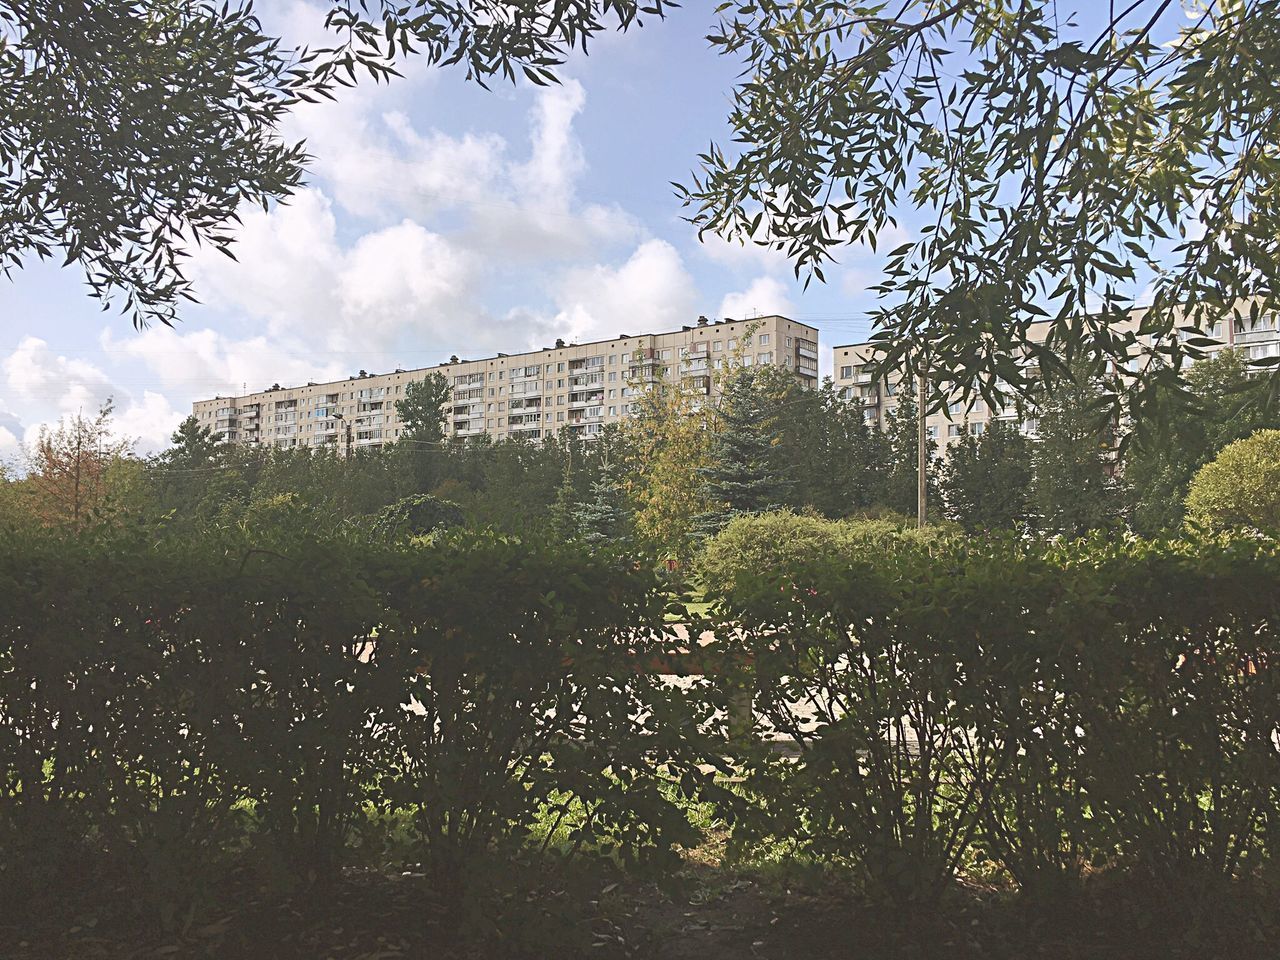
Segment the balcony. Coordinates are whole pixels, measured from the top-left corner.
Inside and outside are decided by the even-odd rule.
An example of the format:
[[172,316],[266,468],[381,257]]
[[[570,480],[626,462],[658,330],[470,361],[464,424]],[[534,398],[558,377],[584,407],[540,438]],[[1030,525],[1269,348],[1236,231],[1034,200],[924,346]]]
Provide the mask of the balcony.
[[1234,344],[1239,347],[1280,341],[1280,332],[1273,328],[1261,328],[1243,332],[1236,332],[1234,340]]
[[571,409],[578,408],[601,403],[604,398],[604,390],[587,393],[570,393],[568,401],[568,405]]

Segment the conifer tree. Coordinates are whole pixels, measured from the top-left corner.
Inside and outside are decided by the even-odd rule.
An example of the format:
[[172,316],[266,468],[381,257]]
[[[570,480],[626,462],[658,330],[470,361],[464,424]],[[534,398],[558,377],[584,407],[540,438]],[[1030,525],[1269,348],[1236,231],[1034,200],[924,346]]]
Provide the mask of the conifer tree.
[[710,462],[698,471],[710,509],[696,519],[699,532],[712,534],[735,516],[778,508],[786,503],[792,482],[784,467],[775,461],[774,449],[778,439],[775,404],[756,368],[744,366],[726,378],[721,406],[717,415],[717,428],[710,445]]

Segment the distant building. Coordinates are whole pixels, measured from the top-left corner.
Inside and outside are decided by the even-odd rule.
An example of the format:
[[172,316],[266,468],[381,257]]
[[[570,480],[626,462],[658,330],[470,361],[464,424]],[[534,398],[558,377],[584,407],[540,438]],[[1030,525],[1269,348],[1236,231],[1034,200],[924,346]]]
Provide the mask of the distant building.
[[[842,397],[862,404],[864,418],[870,426],[883,428],[886,419],[897,403],[901,376],[895,373],[886,378],[877,379],[871,371],[872,343],[865,342],[833,347],[833,381]],[[980,434],[993,419],[1017,425],[1025,434],[1035,435],[1037,426],[1033,411],[1023,418],[1013,404],[1003,409],[992,410],[979,398],[968,405],[955,397],[926,418],[926,431],[938,444],[938,452],[942,454],[948,444],[960,436],[966,425],[971,433]],[[1280,314],[1264,314],[1255,321],[1246,316],[1231,322],[1220,322],[1203,334],[1219,342],[1219,346],[1209,349],[1210,354],[1226,348],[1238,349],[1249,359],[1280,356]],[[1119,327],[1121,331],[1136,331],[1145,310],[1140,308],[1133,311]],[[1033,338],[1042,339],[1050,329],[1048,321],[1031,325],[1030,331]]]
[[[699,321],[676,332],[630,335],[582,344],[558,344],[541,350],[390,373],[197,401],[192,408],[199,423],[234,443],[247,446],[305,447],[376,447],[399,439],[402,427],[395,406],[408,385],[438,371],[447,379],[453,394],[446,408],[445,435],[535,439],[561,432],[590,437],[628,416],[639,392],[660,381],[680,382],[688,389],[714,396],[717,387],[712,372],[739,349],[744,363],[775,365],[789,370],[807,386],[816,386],[818,375],[818,330],[777,315],[749,320]],[[737,342],[751,332],[750,344]]]

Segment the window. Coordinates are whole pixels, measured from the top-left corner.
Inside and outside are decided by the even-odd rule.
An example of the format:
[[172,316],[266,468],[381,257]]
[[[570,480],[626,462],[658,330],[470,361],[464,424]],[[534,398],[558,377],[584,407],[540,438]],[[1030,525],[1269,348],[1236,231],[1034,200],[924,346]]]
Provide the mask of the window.
[[[557,405],[562,406],[566,403],[566,399],[564,395],[557,395]],[[563,419],[563,413],[560,418]]]
[[937,425],[930,425],[926,427],[926,435],[932,439],[936,439],[938,435],[938,429]]
[[489,373],[489,380],[490,382],[494,381],[495,377],[495,373],[491,371]]
[[494,396],[495,392],[494,388],[490,387],[488,392],[490,397]]
[[770,341],[770,334],[761,334],[759,337],[759,345],[764,346],[769,345]]
[[773,355],[771,351],[759,353],[757,359],[757,363],[763,365],[772,363]]
[[790,349],[793,345],[793,338],[790,336],[786,336],[786,347]]
[[617,371],[610,371],[608,374],[608,382],[616,382],[617,378]]
[[665,349],[660,352],[660,359],[665,360],[670,360],[672,357],[672,349]]
[[565,379],[561,378],[557,380],[557,389],[563,389],[565,385]]
[[947,433],[948,437],[953,438],[961,436],[963,425],[961,424],[949,424],[948,426]]
[[491,417],[487,421],[487,428],[491,430],[494,426],[494,421]]
[[615,354],[611,354],[608,358],[609,365],[617,365],[618,356]]
[[504,379],[505,375],[505,371],[499,369],[498,374],[498,378],[500,381]]
[[506,407],[506,401],[500,401],[498,405],[498,409],[500,412],[505,411]]
[[612,399],[616,398],[616,393],[617,393],[616,389],[608,389],[608,399]]
[[565,421],[565,411],[557,411],[557,421],[561,422]]
[[897,384],[894,382],[885,382],[885,391],[886,395],[891,397],[896,395],[897,389]]
[[565,363],[560,361],[557,365],[557,372],[565,372]]
[[840,367],[840,379],[852,379],[852,365],[845,365]]
[[729,338],[727,342],[728,349],[733,350],[737,345],[737,338]]
[[504,418],[500,417],[497,420],[497,426],[500,428],[504,426]]
[[609,416],[616,416],[617,412],[616,406],[610,406],[608,409]]
[[495,404],[491,402],[487,404],[487,411],[491,413],[494,409]]

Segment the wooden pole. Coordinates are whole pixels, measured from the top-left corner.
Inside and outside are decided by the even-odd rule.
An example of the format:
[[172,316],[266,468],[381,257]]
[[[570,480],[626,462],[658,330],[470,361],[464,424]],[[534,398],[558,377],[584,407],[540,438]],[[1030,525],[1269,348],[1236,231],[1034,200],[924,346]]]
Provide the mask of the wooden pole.
[[919,374],[918,403],[918,457],[917,526],[922,529],[927,523],[927,477],[928,461],[927,438],[927,367],[922,364]]

